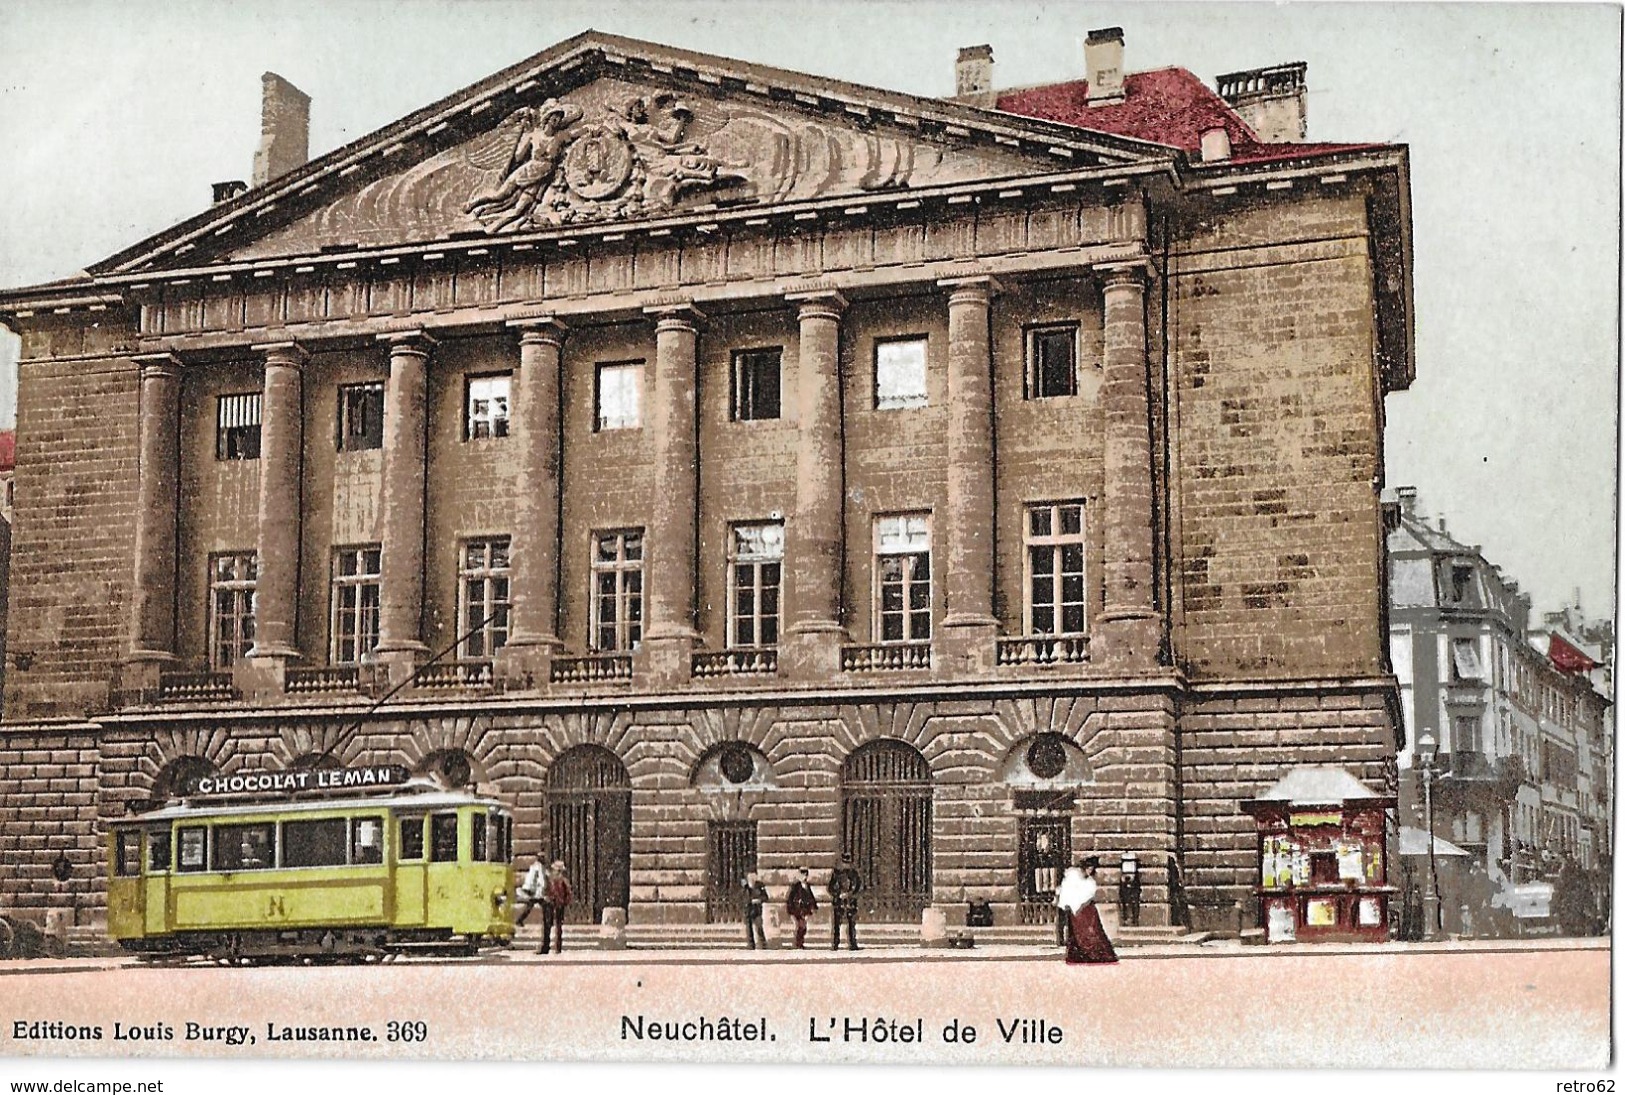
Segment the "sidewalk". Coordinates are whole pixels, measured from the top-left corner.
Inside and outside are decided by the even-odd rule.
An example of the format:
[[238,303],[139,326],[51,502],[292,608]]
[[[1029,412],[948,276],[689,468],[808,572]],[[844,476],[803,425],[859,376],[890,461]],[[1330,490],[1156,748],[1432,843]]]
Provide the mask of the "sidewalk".
[[[853,963],[1060,962],[1061,949],[1051,946],[996,944],[968,949],[928,949],[916,946],[879,946],[852,951],[822,948],[763,950],[688,947],[677,949],[639,948],[610,951],[578,947],[544,957],[528,946],[489,951],[475,958],[401,958],[391,965],[491,966],[496,965],[756,965]],[[1342,955],[1378,955],[1401,957],[1428,954],[1478,955],[1509,952],[1606,951],[1612,946],[1609,937],[1450,941],[1431,943],[1310,943],[1243,946],[1238,940],[1214,940],[1200,944],[1174,944],[1119,947],[1121,961],[1314,957]],[[121,969],[146,969],[130,958],[97,958],[0,960],[0,975],[69,973]],[[215,967],[197,960],[177,969],[209,970]]]

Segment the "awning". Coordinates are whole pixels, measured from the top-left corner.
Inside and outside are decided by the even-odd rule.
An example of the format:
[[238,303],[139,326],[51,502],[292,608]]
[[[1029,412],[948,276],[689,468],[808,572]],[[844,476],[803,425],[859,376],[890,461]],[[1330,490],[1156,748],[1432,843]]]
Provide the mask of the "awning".
[[[1424,856],[1428,854],[1428,832],[1419,828],[1400,826],[1400,855],[1405,856]],[[1471,857],[1471,853],[1450,842],[1435,836],[1433,840],[1433,852],[1435,856]]]

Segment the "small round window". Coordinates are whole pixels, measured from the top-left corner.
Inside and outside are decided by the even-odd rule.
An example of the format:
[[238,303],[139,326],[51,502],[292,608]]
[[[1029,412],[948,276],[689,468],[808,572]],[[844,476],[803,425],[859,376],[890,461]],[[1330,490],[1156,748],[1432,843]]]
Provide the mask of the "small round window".
[[753,754],[747,747],[737,744],[730,744],[722,748],[718,759],[719,767],[723,775],[731,784],[742,784],[748,782],[755,773],[755,760]]
[[1067,763],[1067,751],[1063,739],[1055,734],[1047,733],[1038,736],[1029,746],[1026,753],[1027,766],[1035,776],[1041,779],[1053,779],[1065,770]]

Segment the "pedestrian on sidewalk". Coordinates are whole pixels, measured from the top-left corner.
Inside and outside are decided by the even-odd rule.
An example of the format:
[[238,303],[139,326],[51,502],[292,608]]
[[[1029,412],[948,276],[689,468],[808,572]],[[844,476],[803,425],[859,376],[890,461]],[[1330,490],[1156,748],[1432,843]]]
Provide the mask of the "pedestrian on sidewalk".
[[799,870],[799,877],[792,883],[787,897],[786,910],[795,923],[794,945],[796,949],[804,949],[808,918],[815,912],[818,906],[814,893],[809,881],[809,870],[804,867]]
[[1095,877],[1100,861],[1097,855],[1084,860],[1081,867],[1068,868],[1058,893],[1058,901],[1070,914],[1070,932],[1066,955],[1067,964],[1110,964],[1118,962],[1118,958],[1103,927],[1096,904],[1098,886]]
[[856,939],[856,921],[858,909],[858,895],[863,887],[862,879],[853,867],[849,856],[843,854],[836,869],[832,872],[828,885],[832,906],[832,950],[839,949],[840,929],[844,918],[846,926],[849,949],[855,951],[859,949]]
[[746,902],[745,907],[745,932],[748,949],[767,948],[763,922],[764,909],[769,898],[766,888],[762,884],[757,872],[753,871],[748,873],[744,881]]
[[566,909],[572,898],[570,883],[565,873],[565,863],[561,860],[554,860],[549,869],[543,889],[543,937],[537,953],[545,954],[549,952],[550,936],[554,943],[554,953],[562,953],[562,935]]
[[538,854],[532,861],[516,892],[516,899],[524,903],[516,918],[516,926],[523,926],[534,908],[543,903],[543,894],[546,876],[546,867],[542,856]]

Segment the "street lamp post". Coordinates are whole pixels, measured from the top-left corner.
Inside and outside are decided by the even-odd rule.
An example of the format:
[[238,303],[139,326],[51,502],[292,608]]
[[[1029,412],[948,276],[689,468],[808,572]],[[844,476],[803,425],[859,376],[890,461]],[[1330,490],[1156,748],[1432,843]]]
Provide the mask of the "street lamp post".
[[1424,941],[1436,941],[1441,937],[1440,906],[1436,862],[1432,786],[1437,774],[1435,765],[1437,744],[1430,730],[1424,729],[1417,743],[1424,794],[1426,825],[1428,844],[1428,881],[1423,893]]

